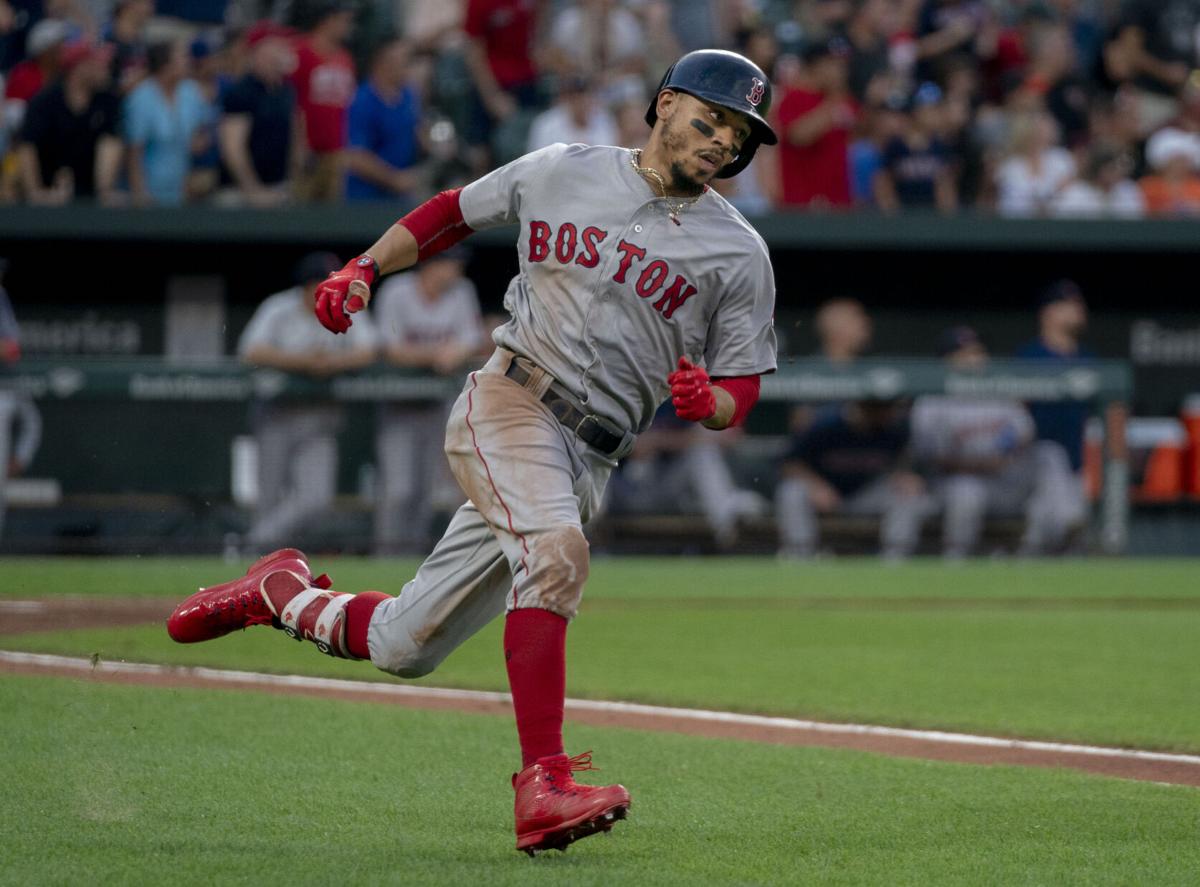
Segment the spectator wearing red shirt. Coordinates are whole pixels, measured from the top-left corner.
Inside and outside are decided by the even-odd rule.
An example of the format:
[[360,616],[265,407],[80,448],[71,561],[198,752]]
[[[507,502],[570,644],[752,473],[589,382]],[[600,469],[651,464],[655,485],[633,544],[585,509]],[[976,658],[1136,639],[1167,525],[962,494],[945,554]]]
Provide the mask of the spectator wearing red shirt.
[[464,133],[465,140],[474,150],[474,163],[483,172],[490,164],[488,145],[497,126],[512,119],[520,109],[536,109],[540,103],[537,85],[538,72],[534,59],[534,41],[538,17],[543,13],[544,0],[468,0],[463,29],[467,36],[466,59],[476,93],[471,116]]
[[804,84],[785,93],[778,107],[778,124],[783,133],[778,152],[781,165],[781,204],[786,207],[849,207],[851,203],[848,151],[849,140],[860,110],[848,89],[848,47],[843,40],[836,39],[810,45],[803,51],[807,78]]
[[347,140],[347,115],[357,87],[353,60],[345,45],[354,29],[354,7],[345,0],[327,0],[314,13],[314,23],[309,31],[295,43],[296,67],[290,78],[295,90],[304,125],[307,147],[310,155],[296,184],[297,198],[302,201],[337,201],[341,199],[344,181],[344,151]]

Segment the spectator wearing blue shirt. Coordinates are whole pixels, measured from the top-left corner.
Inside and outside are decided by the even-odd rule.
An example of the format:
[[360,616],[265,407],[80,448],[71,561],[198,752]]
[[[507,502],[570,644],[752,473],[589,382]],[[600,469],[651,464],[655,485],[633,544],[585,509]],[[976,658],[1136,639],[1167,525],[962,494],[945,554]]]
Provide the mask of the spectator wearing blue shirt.
[[824,413],[810,428],[794,436],[784,460],[776,493],[776,515],[783,557],[807,557],[816,553],[818,541],[817,514],[879,515],[882,553],[891,559],[908,556],[916,549],[923,520],[935,509],[921,478],[908,468],[909,429],[905,414],[898,404],[887,400],[847,403]]
[[883,165],[885,148],[904,131],[903,98],[885,100],[868,108],[864,116],[862,134],[851,143],[848,150],[852,198],[856,206],[875,206],[875,179]]
[[135,202],[172,205],[183,202],[195,139],[213,119],[215,111],[204,97],[197,83],[187,77],[190,59],[186,46],[181,40],[152,45],[147,52],[149,76],[133,89],[124,102],[123,115],[124,134],[128,147],[127,160],[130,189]]
[[928,208],[947,213],[956,209],[958,200],[951,154],[939,137],[943,117],[942,92],[935,83],[923,83],[909,99],[908,107],[911,112],[905,132],[892,138],[884,147],[880,167],[874,179],[874,194],[877,207],[886,212],[895,212],[901,209]]
[[345,194],[347,200],[397,200],[411,202],[419,180],[414,168],[422,155],[419,133],[421,108],[416,91],[407,83],[409,72],[409,49],[404,41],[396,39],[383,44],[373,56],[368,80],[359,86],[348,112],[348,138],[346,156],[348,172]]

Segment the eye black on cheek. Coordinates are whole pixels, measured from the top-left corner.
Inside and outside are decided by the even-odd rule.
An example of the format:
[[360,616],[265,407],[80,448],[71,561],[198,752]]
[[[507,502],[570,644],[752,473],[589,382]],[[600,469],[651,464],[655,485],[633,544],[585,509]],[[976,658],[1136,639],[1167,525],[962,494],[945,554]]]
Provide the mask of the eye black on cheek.
[[705,122],[697,118],[693,118],[690,122],[693,127],[703,135],[708,138],[710,138],[715,134],[715,130]]

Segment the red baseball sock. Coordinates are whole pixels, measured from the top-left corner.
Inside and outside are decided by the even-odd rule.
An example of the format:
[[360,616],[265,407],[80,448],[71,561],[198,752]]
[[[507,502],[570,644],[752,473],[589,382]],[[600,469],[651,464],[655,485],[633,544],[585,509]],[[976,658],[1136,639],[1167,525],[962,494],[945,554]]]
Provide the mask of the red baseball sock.
[[566,619],[548,610],[529,608],[513,610],[506,618],[504,637],[505,656],[524,768],[540,758],[563,753],[562,725],[564,720]]
[[370,660],[370,654],[367,642],[367,634],[371,617],[376,607],[391,596],[375,591],[368,591],[357,594],[347,603],[344,611],[345,617],[345,637],[346,651],[356,658]]

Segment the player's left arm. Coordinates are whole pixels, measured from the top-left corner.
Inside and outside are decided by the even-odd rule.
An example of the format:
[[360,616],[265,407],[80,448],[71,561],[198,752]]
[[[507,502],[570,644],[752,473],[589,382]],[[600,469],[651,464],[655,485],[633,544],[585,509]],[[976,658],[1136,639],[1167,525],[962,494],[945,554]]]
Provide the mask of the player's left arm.
[[716,407],[713,416],[702,422],[706,427],[717,430],[741,425],[760,398],[761,376],[755,375],[713,379],[713,391]]
[[685,357],[680,357],[676,370],[668,376],[673,405],[679,418],[697,422],[713,430],[721,430],[742,423],[758,399],[761,379],[758,374],[712,379],[704,368],[694,365]]
[[758,400],[761,374],[775,371],[777,347],[773,321],[775,294],[773,273],[765,246],[759,240],[745,260],[724,283],[724,293],[710,321],[702,369],[685,357],[680,359],[679,366],[668,378],[677,414],[716,430],[741,424]]

